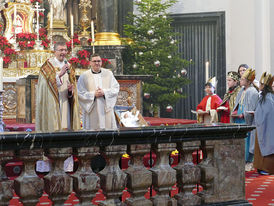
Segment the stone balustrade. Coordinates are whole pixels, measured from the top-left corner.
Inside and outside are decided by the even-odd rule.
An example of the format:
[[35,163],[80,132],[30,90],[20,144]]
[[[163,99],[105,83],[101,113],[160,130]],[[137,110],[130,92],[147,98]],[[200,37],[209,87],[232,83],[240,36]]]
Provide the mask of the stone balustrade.
[[[59,132],[53,133],[2,133],[0,140],[0,179],[0,205],[8,205],[15,191],[23,205],[32,206],[37,205],[42,194],[46,192],[53,205],[63,205],[73,190],[79,200],[79,205],[92,205],[91,201],[95,196],[97,191],[101,189],[105,197],[104,201],[99,202],[100,206],[124,205],[137,206],[210,205],[251,205],[245,200],[244,145],[245,134],[254,127],[243,125],[225,125],[221,124],[216,126],[195,124],[190,125],[163,127],[151,127],[113,131],[102,131],[98,132],[90,131]],[[23,162],[23,172],[14,180],[9,180],[5,173],[4,167],[7,162],[15,157]],[[42,178],[37,176],[35,170],[35,161],[43,159],[43,154],[51,159],[51,171]],[[73,174],[66,173],[63,169],[63,161],[73,154],[79,159],[79,166]],[[99,154],[104,155],[106,162],[105,168],[96,174],[91,168],[91,159]],[[152,151],[157,155],[156,164],[151,168],[146,168],[143,164],[143,156]],[[130,154],[131,160],[129,166],[125,171],[119,168],[119,160],[124,153]],[[179,162],[173,169],[169,163],[169,154],[176,149],[179,151]],[[194,165],[191,154],[199,149],[203,151],[204,159],[199,163]],[[122,202],[121,197],[125,188],[131,196]],[[171,190],[175,185],[178,189],[176,194],[171,195]],[[193,194],[193,190],[198,188],[198,184],[203,188]],[[153,189],[153,195],[144,195]]]

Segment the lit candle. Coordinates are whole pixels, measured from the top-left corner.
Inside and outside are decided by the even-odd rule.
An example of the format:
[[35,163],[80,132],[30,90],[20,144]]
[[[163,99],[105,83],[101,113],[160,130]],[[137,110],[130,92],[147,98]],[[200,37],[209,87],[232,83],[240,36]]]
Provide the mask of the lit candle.
[[3,59],[4,58],[0,57],[0,90],[3,90]]
[[74,32],[74,28],[73,19],[73,15],[71,15],[71,37],[73,40]]
[[206,71],[205,72],[205,76],[206,82],[207,82],[209,78],[209,62],[208,60],[205,64],[206,69],[205,67]]
[[50,28],[52,31],[53,25],[53,7],[51,4],[50,11]]
[[95,21],[91,20],[91,30],[92,42],[95,42],[94,31],[94,22]]
[[17,12],[16,3],[14,6],[14,23],[16,26],[16,20]]

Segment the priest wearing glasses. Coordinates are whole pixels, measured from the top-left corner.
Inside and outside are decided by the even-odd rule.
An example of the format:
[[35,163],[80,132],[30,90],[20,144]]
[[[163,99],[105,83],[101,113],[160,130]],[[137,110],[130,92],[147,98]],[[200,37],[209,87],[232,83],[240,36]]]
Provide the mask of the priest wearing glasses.
[[116,103],[119,90],[120,87],[112,72],[109,70],[101,67],[102,65],[102,60],[99,54],[94,53],[91,57],[91,62],[90,69],[83,73],[79,78],[77,86],[78,90],[79,103],[82,109],[83,117],[82,115],[83,124],[83,128],[87,130],[117,129],[117,127],[114,112],[114,107]]

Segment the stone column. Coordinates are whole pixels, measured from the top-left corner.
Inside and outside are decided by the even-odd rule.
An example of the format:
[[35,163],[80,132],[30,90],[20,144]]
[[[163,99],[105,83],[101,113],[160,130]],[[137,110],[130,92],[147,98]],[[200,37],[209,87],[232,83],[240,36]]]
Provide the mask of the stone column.
[[128,175],[128,180],[127,185],[128,191],[131,195],[130,198],[126,199],[125,203],[129,206],[152,206],[152,201],[147,199],[143,196],[147,193],[148,188],[151,186],[152,182],[152,173],[144,167],[143,160],[144,155],[148,153],[150,150],[150,144],[145,144],[143,145],[129,145],[128,152],[130,156],[130,161],[131,163],[128,169],[125,171]]
[[51,148],[48,153],[48,157],[49,157],[52,163],[51,166],[51,170],[49,174],[44,177],[45,185],[45,192],[49,195],[49,199],[53,202],[53,205],[58,206],[63,206],[65,202],[71,193],[72,191],[73,181],[72,183],[72,178],[64,172],[64,160],[70,156],[72,152],[72,148]]
[[129,13],[132,13],[133,11],[133,1],[131,0],[118,0],[118,32],[122,37],[126,37],[123,31],[125,26],[123,25],[133,23],[129,21],[127,17]]
[[189,205],[199,205],[201,202],[201,198],[197,195],[193,195],[192,191],[196,186],[199,182],[201,178],[201,173],[199,167],[193,164],[193,161],[192,154],[194,151],[199,149],[199,142],[187,142],[185,143],[178,143],[177,146],[180,156],[180,161],[178,165],[174,168],[176,170],[177,174],[177,185],[179,189],[179,193],[175,196],[178,202],[178,206]]
[[[216,192],[217,188],[216,187],[218,183],[217,179],[218,177],[218,171],[215,165],[214,150],[214,144],[210,145],[203,145],[202,151],[203,150],[204,157],[203,161],[198,165],[201,169],[201,183],[200,183],[203,187],[203,191],[198,194],[202,197],[202,201],[206,203],[213,202],[215,201],[217,195]],[[213,141],[208,141],[211,142],[215,142]]]
[[16,194],[20,197],[20,201],[24,204],[22,205],[31,206],[35,206],[39,202],[39,198],[42,196],[43,192],[44,184],[43,180],[36,175],[35,168],[36,161],[42,158],[43,150],[44,149],[35,149],[33,150],[29,149],[27,150],[20,150],[20,157],[24,164],[23,169],[23,171],[19,177],[15,179],[14,183],[14,187]]
[[102,150],[102,153],[106,159],[106,164],[105,168],[101,171],[99,172],[101,188],[103,190],[103,194],[106,196],[106,200],[99,203],[99,206],[119,205],[121,204],[120,197],[121,197],[126,185],[126,179],[127,175],[120,169],[119,164],[119,159],[121,158],[122,154],[126,153],[126,150],[127,146],[125,145],[117,145],[113,146],[108,146]]
[[96,8],[97,6],[97,24],[96,26],[97,32],[95,35],[95,45],[121,45],[120,37],[118,33],[117,34],[118,28],[118,0],[99,0],[101,1],[96,1],[97,3]]
[[12,181],[8,179],[5,171],[4,168],[7,162],[12,159],[14,155],[13,151],[1,151],[0,154],[0,205],[4,206],[8,206],[9,205],[9,201],[12,199],[13,195],[13,181]]
[[169,193],[172,189],[172,188],[176,183],[176,172],[169,164],[169,157],[170,153],[176,149],[176,143],[166,143],[162,144],[158,144],[154,146],[153,151],[156,153],[157,157],[156,164],[153,168],[149,169],[152,171],[152,184],[157,194],[153,197],[151,199],[153,203],[153,205],[158,206],[166,205],[170,206],[174,206],[178,205],[176,199],[170,197]]
[[99,177],[92,171],[91,166],[91,159],[95,156],[99,154],[99,147],[86,147],[82,148],[78,148],[77,151],[77,156],[79,160],[79,166],[77,171],[72,175],[71,175],[73,179],[73,188],[76,194],[76,196],[79,200],[80,201],[80,205],[84,206],[88,206],[92,205],[91,203],[92,199],[96,196],[96,192],[98,191],[99,187]]

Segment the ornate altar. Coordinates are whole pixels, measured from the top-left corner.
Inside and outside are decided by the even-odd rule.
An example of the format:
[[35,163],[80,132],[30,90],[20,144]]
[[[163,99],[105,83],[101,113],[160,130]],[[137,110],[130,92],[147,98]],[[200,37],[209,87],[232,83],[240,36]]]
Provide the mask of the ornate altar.
[[[122,67],[123,65],[121,53],[124,47],[121,43],[117,29],[118,21],[117,14],[118,5],[115,0],[109,1],[110,6],[107,11],[104,10],[106,5],[101,0],[96,7],[96,12],[89,17],[91,10],[90,0],[80,0],[80,4],[73,1],[68,1],[64,10],[65,16],[75,15],[71,22],[71,18],[64,18],[62,19],[53,17],[53,5],[58,1],[51,1],[50,9],[46,8],[44,22],[47,22],[48,35],[51,42],[63,39],[69,41],[67,25],[70,25],[73,32],[73,26],[81,25],[81,31],[79,35],[80,40],[85,37],[85,39],[92,37],[93,41],[89,46],[82,44],[83,48],[90,51],[92,53],[96,52],[100,53],[101,57],[108,59],[111,64],[107,68],[112,70],[120,84],[120,90],[117,105],[127,106],[127,101],[129,96],[139,111],[142,111],[142,102],[141,81],[147,77],[141,76],[124,76]],[[37,82],[37,77],[39,73],[40,67],[46,60],[53,55],[52,46],[52,42],[48,49],[34,47],[35,49],[27,49],[19,51],[18,45],[15,34],[22,33],[35,33],[39,36],[38,31],[40,27],[39,12],[45,9],[39,9],[40,5],[36,2],[35,6],[28,0],[15,0],[14,2],[5,4],[0,9],[3,10],[3,18],[4,30],[4,35],[18,51],[16,60],[8,65],[4,65],[3,76],[3,83],[4,92],[3,97],[4,112],[3,116],[5,119],[10,118],[19,120],[21,122],[35,122],[35,86]],[[76,75],[79,76],[85,69],[76,68]],[[74,15],[77,6],[80,6],[82,13],[78,13]],[[76,28],[74,32],[79,32]],[[39,43],[36,39],[35,44]]]
[[[8,3],[8,7],[4,9],[3,10],[4,17],[6,21],[4,36],[11,42],[16,39],[13,36],[18,33],[33,33],[33,22],[34,12],[32,8],[30,3]],[[15,15],[17,16],[15,18],[14,14]],[[16,28],[15,26],[16,23]]]
[[[36,86],[38,79],[38,75],[31,75],[20,79],[16,81],[15,87],[9,93],[12,97],[12,102],[17,102],[17,105],[13,105],[16,111],[15,115],[16,115],[17,122],[26,123],[35,123],[35,109],[36,105],[35,100]],[[116,105],[121,106],[131,106],[131,101],[135,107],[140,111],[142,111],[142,93],[141,95],[142,80],[149,78],[149,76],[141,75],[135,75],[137,76],[129,75],[131,76],[122,75],[115,76],[118,81],[120,85],[120,90],[117,101]],[[78,74],[82,73],[84,70],[77,69]],[[17,95],[15,97],[14,95],[17,91]]]

